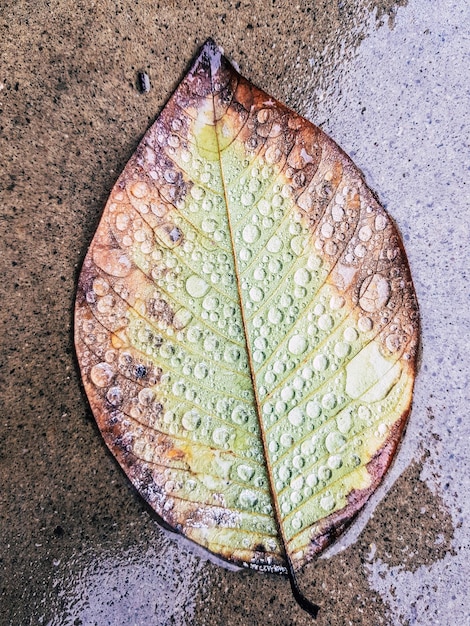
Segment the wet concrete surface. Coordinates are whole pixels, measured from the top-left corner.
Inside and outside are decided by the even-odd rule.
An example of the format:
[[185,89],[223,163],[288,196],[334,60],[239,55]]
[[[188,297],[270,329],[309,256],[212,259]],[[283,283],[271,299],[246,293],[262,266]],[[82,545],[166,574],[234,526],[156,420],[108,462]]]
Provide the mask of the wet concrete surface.
[[[464,1],[357,2],[283,1],[191,3],[187,2],[30,2],[5,0],[0,7],[1,48],[0,103],[1,179],[0,390],[2,402],[0,592],[1,625],[182,625],[309,624],[312,620],[294,603],[287,580],[280,577],[222,568],[188,543],[160,528],[104,446],[81,387],[72,345],[72,307],[79,267],[114,181],[205,38],[211,34],[249,79],[322,127],[351,155],[402,231],[422,312],[423,352],[412,414],[398,457],[384,483],[349,532],[316,563],[310,591],[321,606],[318,625],[469,624],[468,583],[468,474],[469,292],[468,288],[469,228],[464,149],[468,130],[465,125],[469,41],[465,28],[470,12]],[[136,88],[138,70],[149,73],[151,92],[142,95]]]

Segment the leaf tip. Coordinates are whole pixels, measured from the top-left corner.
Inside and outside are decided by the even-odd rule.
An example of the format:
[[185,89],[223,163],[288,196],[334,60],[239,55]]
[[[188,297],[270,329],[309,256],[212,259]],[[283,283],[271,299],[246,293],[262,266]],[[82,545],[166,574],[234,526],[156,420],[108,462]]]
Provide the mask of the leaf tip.
[[220,70],[224,53],[223,49],[217,45],[212,37],[209,37],[205,42],[201,48],[199,56],[205,61],[210,70],[213,91],[218,91],[214,89],[217,77],[218,77]]
[[201,52],[204,51],[211,51],[214,53],[218,52],[223,53],[222,49],[217,45],[215,41],[212,37],[208,37],[204,43],[201,48]]

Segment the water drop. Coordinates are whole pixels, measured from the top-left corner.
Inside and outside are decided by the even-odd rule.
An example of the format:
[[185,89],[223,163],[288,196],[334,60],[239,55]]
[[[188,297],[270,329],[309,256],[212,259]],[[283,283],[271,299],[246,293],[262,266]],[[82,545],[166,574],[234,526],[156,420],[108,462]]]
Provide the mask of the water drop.
[[257,241],[260,235],[260,231],[258,227],[253,224],[249,224],[244,227],[242,234],[242,238],[246,243],[251,244]]
[[253,302],[260,302],[264,299],[264,294],[263,290],[259,287],[252,287],[249,292],[250,297]]
[[334,228],[333,225],[328,222],[326,222],[322,225],[321,229],[321,233],[323,237],[327,238],[331,238],[334,232]]
[[236,309],[232,305],[226,304],[224,304],[223,311],[223,315],[226,319],[234,317],[236,313]]
[[111,349],[109,350],[107,350],[105,354],[105,360],[107,363],[111,363],[115,361],[116,357],[116,353],[115,350]]
[[280,395],[281,395],[282,400],[286,402],[290,401],[294,396],[294,392],[292,388],[290,386],[286,386],[288,387],[283,388]]
[[175,314],[173,318],[173,325],[176,330],[181,330],[188,325],[192,318],[192,313],[188,310],[184,308],[180,308]]
[[385,229],[387,225],[387,220],[385,216],[386,215],[380,214],[376,216],[375,223],[375,228],[377,231],[381,231]]
[[393,353],[393,352],[397,352],[401,346],[401,339],[399,334],[393,333],[395,334],[391,334],[386,337],[385,344],[389,351]]
[[108,386],[111,382],[114,376],[114,372],[108,363],[102,362],[92,367],[90,372],[90,376],[91,380],[95,386],[102,388]]
[[290,495],[290,499],[293,504],[296,505],[300,503],[302,499],[302,495],[297,491],[292,491]]
[[320,501],[320,506],[326,511],[330,511],[334,508],[336,503],[335,502],[334,497],[330,494],[323,496]]
[[269,261],[268,268],[270,273],[276,276],[279,275],[283,267],[281,261],[277,259],[272,259]]
[[166,411],[163,416],[163,419],[164,423],[169,424],[171,424],[173,421],[175,416],[173,412],[171,411]]
[[316,355],[313,361],[313,367],[318,371],[323,371],[327,368],[328,364],[328,360],[326,356],[322,354],[317,354],[319,355]]
[[307,268],[313,271],[314,271],[318,270],[321,266],[322,262],[322,260],[319,256],[315,255],[310,255],[307,264]]
[[255,350],[253,354],[253,359],[256,363],[260,363],[264,362],[265,358],[266,358],[265,353],[259,350]]
[[260,124],[264,124],[268,122],[272,117],[273,113],[271,109],[265,108],[261,109],[257,112],[257,120]]
[[336,420],[337,426],[339,431],[343,434],[347,434],[350,430],[352,426],[352,420],[350,412],[347,411],[339,415]]
[[331,478],[332,473],[330,469],[326,466],[321,466],[319,467],[318,472],[318,478],[323,481],[329,480],[329,478]]
[[359,231],[358,235],[360,240],[365,242],[369,241],[372,235],[372,230],[369,225],[364,225]]
[[201,226],[201,227],[204,232],[209,234],[214,232],[217,228],[218,224],[215,220],[210,218],[207,218],[202,221]]
[[199,379],[201,380],[207,377],[208,373],[208,369],[206,365],[206,364],[201,362],[201,363],[196,364],[195,368],[194,369],[194,376]]
[[338,469],[342,466],[343,462],[342,459],[340,455],[333,455],[331,456],[330,456],[327,462],[327,463],[331,470]]
[[208,262],[204,262],[202,266],[202,272],[205,274],[210,274],[213,272],[214,268],[214,267],[213,263]]
[[306,483],[310,488],[315,487],[318,483],[318,477],[313,473],[312,473],[308,475],[306,479]]
[[277,308],[272,306],[269,310],[268,315],[268,319],[270,323],[275,325],[279,324],[282,320],[284,316],[282,312]]
[[277,253],[281,250],[282,246],[282,242],[280,238],[275,235],[274,236],[270,238],[266,245],[267,250],[272,253]]
[[364,311],[371,313],[382,309],[387,303],[390,298],[391,292],[390,282],[384,277],[379,274],[376,274],[371,277],[366,278],[361,285],[360,290],[359,304]]
[[294,407],[288,414],[288,418],[290,422],[293,426],[299,426],[303,423],[304,419],[303,413],[301,409],[298,407]]
[[349,328],[346,328],[343,334],[345,341],[350,342],[354,342],[358,337],[358,333],[355,328],[351,327],[347,327]]
[[311,275],[308,269],[304,268],[300,268],[295,272],[294,277],[294,281],[297,285],[301,286],[305,286],[309,283],[311,279]]
[[356,467],[360,465],[361,464],[361,460],[359,456],[355,454],[353,454],[350,460],[353,467]]
[[268,216],[269,215],[271,211],[271,207],[269,203],[266,200],[262,199],[258,204],[258,210],[260,214],[264,216]]
[[187,339],[192,343],[196,343],[200,340],[202,336],[202,332],[199,327],[195,326],[193,326],[188,329],[187,334]]
[[336,431],[331,431],[327,436],[325,440],[325,445],[329,453],[333,453],[339,450],[346,442],[345,437],[340,433]]
[[108,391],[106,395],[107,400],[113,407],[117,407],[121,404],[123,400],[123,395],[120,387],[115,386],[117,387],[111,387]]
[[174,395],[179,396],[183,395],[185,393],[186,389],[185,385],[182,381],[178,381],[173,384],[172,391]]
[[252,255],[251,251],[250,250],[246,248],[242,248],[239,253],[240,260],[244,262],[248,262],[250,259]]
[[275,383],[277,377],[276,376],[272,371],[267,371],[264,377],[264,381],[269,385],[271,385]]
[[253,275],[254,279],[258,281],[263,281],[266,277],[266,272],[263,268],[259,267],[258,267],[254,270]]
[[138,395],[138,399],[139,401],[142,405],[146,406],[150,405],[153,401],[155,396],[155,394],[153,390],[149,388],[144,388],[142,389],[141,389]]
[[215,351],[219,346],[219,341],[216,336],[212,335],[208,335],[205,339],[203,345],[204,350],[211,353]]
[[244,464],[241,465],[237,467],[237,473],[240,479],[247,482],[250,481],[253,476],[255,472],[255,471],[251,466]]
[[121,214],[116,215],[116,226],[117,230],[121,231],[125,231],[128,229],[130,220],[129,216],[126,214],[121,213]]
[[284,514],[288,514],[291,510],[291,505],[287,501],[283,503],[281,507],[282,511]]
[[359,244],[355,247],[354,252],[354,253],[358,258],[362,258],[366,255],[367,249],[363,244]]
[[307,349],[308,345],[308,341],[304,336],[300,334],[296,334],[291,337],[288,343],[288,349],[291,354],[295,355],[299,355],[303,353]]
[[286,308],[290,307],[293,303],[293,299],[291,295],[284,293],[283,293],[279,301],[280,306],[284,308]]
[[257,337],[254,342],[254,345],[256,349],[262,350],[266,349],[267,345],[267,340],[263,337]]
[[188,293],[191,297],[198,298],[202,298],[209,291],[210,287],[202,278],[196,275],[191,275],[186,281],[186,289]]
[[299,470],[300,470],[304,467],[305,463],[305,460],[302,455],[295,455],[293,458],[292,462],[294,467]]
[[290,246],[291,250],[293,251],[296,256],[300,256],[303,252],[305,246],[305,242],[304,237],[300,236],[296,236],[291,239]]
[[322,399],[322,406],[327,410],[331,410],[335,407],[337,403],[337,399],[334,393],[330,392],[324,395]]
[[319,317],[318,322],[318,327],[325,332],[331,330],[334,324],[334,321],[331,315],[327,314],[324,314]]
[[384,423],[381,423],[378,428],[378,432],[377,430],[379,436],[382,437],[386,434],[388,430],[388,426]]
[[265,158],[267,163],[271,165],[272,165],[279,162],[280,161],[282,157],[282,153],[280,149],[274,144],[271,144],[267,149],[265,153]]
[[109,313],[111,312],[115,304],[115,300],[113,296],[110,294],[107,295],[99,299],[97,304],[97,308],[99,312],[104,314]]
[[335,222],[340,222],[343,220],[345,213],[343,207],[338,204],[335,204],[332,209],[332,217]]
[[361,332],[368,332],[372,330],[373,324],[372,319],[369,317],[364,316],[360,317],[357,324],[358,328]]
[[258,497],[256,493],[250,490],[243,490],[239,496],[239,501],[240,505],[244,508],[251,509],[256,505],[258,501]]
[[312,419],[316,419],[320,416],[321,412],[321,408],[319,404],[317,402],[313,401],[309,401],[306,406],[306,410],[307,416],[311,418]]
[[240,349],[235,346],[228,346],[227,348],[226,346],[224,353],[224,360],[230,363],[234,363],[237,362],[240,358],[241,354]]
[[144,230],[143,229],[139,229],[135,231],[134,236],[136,242],[141,243],[145,241],[146,239],[146,234]]
[[227,443],[230,437],[230,433],[226,428],[220,427],[214,430],[212,437],[213,440],[216,445],[223,446]]
[[189,431],[194,431],[200,426],[201,422],[201,418],[197,411],[191,410],[183,414],[182,420],[182,424],[185,429]]
[[203,199],[205,195],[205,192],[203,188],[197,186],[193,186],[190,192],[192,197],[197,201],[199,201]]
[[241,425],[247,422],[249,418],[249,412],[247,408],[242,405],[237,405],[233,410],[231,416],[234,423]]
[[315,449],[311,441],[307,440],[305,440],[301,445],[301,453],[306,456],[310,456],[314,451]]
[[195,490],[197,486],[197,482],[195,480],[191,479],[190,479],[185,482],[185,486],[186,490],[190,491],[190,492]]
[[345,342],[339,342],[335,344],[334,351],[336,355],[339,358],[343,358],[347,356],[350,352],[351,350],[351,345]]
[[331,297],[330,302],[330,306],[331,310],[336,310],[340,309],[345,305],[345,301],[344,297],[337,295],[335,295]]
[[318,332],[318,328],[316,324],[310,324],[307,329],[307,331],[308,335],[314,337]]
[[288,433],[283,433],[280,438],[280,442],[283,447],[287,447],[286,448],[291,446],[293,442],[293,440],[292,436]]
[[279,449],[279,444],[274,440],[272,440],[269,444],[269,451],[272,453],[276,453]]
[[206,310],[209,311],[213,311],[217,309],[219,305],[219,301],[217,297],[213,295],[210,295],[203,299],[202,307]]
[[254,199],[254,195],[250,192],[244,192],[246,193],[242,193],[240,200],[242,205],[246,207],[250,207],[253,205]]
[[219,414],[224,416],[224,418],[228,410],[230,405],[228,399],[224,398],[219,398],[216,403],[216,409],[218,413]]
[[167,342],[168,343],[163,343],[160,347],[159,353],[161,357],[167,359],[171,358],[174,354],[175,350],[175,348],[171,343]]
[[146,183],[142,181],[133,184],[131,188],[131,194],[135,197],[140,199],[145,197],[148,193],[149,192],[148,187]]

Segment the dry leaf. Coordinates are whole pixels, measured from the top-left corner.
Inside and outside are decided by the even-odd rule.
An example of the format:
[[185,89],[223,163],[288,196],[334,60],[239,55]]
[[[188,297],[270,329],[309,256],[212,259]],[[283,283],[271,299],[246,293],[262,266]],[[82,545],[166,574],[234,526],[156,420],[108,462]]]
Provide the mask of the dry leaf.
[[76,303],[76,347],[86,392],[105,441],[138,491],[168,525],[221,557],[259,569],[289,572],[296,592],[295,572],[336,538],[377,487],[391,461],[410,410],[418,339],[417,304],[405,255],[396,227],[364,183],[362,174],[336,144],[319,129],[240,77],[210,39],[117,180],[83,265]]

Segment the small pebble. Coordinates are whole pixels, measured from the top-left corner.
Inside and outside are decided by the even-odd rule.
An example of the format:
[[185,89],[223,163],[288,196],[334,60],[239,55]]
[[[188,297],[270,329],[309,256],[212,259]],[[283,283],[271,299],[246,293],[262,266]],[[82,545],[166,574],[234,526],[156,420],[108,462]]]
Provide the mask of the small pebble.
[[148,93],[150,90],[150,81],[149,76],[147,73],[143,72],[139,72],[138,75],[138,88],[141,93]]

